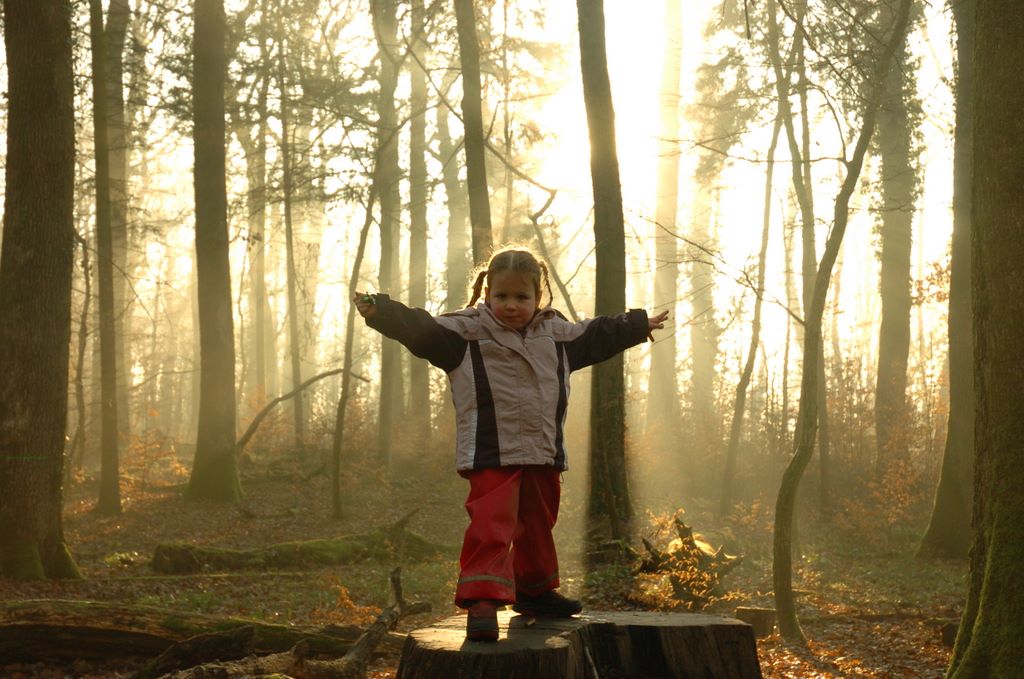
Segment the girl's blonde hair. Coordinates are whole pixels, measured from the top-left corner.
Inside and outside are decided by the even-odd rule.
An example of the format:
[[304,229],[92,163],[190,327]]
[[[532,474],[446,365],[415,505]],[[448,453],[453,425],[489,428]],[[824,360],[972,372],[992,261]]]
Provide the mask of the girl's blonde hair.
[[553,299],[548,268],[545,263],[526,247],[518,246],[510,246],[495,253],[491,258],[486,266],[481,268],[475,276],[467,308],[472,307],[479,299],[485,282],[489,287],[493,275],[502,272],[508,271],[531,277],[534,282],[538,308],[541,307],[542,291],[542,282],[548,293],[547,307],[552,303]]

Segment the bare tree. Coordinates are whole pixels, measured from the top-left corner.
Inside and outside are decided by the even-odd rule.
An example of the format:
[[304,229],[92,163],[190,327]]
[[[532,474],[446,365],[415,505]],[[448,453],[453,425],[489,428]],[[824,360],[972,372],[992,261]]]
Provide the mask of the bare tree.
[[[599,315],[618,315],[625,307],[625,247],[623,207],[616,144],[611,87],[608,73],[603,0],[577,0],[583,92],[591,147],[590,165],[594,200],[595,270],[595,313]],[[619,354],[592,367],[590,427],[590,491],[586,514],[593,538],[600,537],[601,527],[605,527],[612,540],[625,540],[633,517],[625,460],[625,388],[623,355]]]
[[190,498],[235,502],[241,497],[235,454],[236,401],[231,285],[229,265],[226,201],[225,120],[225,20],[223,0],[196,0],[194,9],[195,31],[193,60],[196,234],[196,266],[198,297],[198,324],[200,340],[200,378],[198,424],[195,456],[187,493]]
[[[379,163],[375,167],[380,203],[380,251],[379,286],[381,290],[394,291],[400,287],[401,275],[399,258],[401,205],[398,136],[399,121],[395,97],[399,72],[397,0],[373,0],[370,5],[378,43],[380,68],[380,88],[378,94],[378,108],[377,143],[379,147]],[[382,337],[381,382],[378,424],[378,454],[384,467],[390,469],[394,428],[402,420],[404,399],[401,365],[402,357],[401,346],[397,341]]]
[[454,0],[459,43],[463,90],[462,110],[465,133],[465,148],[471,224],[473,261],[477,267],[488,261],[493,246],[491,220],[485,161],[485,150],[481,100],[479,49],[477,38],[476,21],[473,0]]
[[960,557],[967,556],[970,543],[970,522],[972,499],[972,472],[974,449],[974,395],[971,281],[971,180],[973,157],[974,53],[974,24],[975,0],[956,0],[951,3],[957,38],[956,106],[954,152],[953,207],[953,230],[951,251],[948,326],[949,348],[949,418],[941,471],[931,517],[920,546],[920,553]]
[[[804,642],[804,636],[796,615],[792,584],[792,542],[795,505],[800,481],[813,453],[818,420],[819,372],[815,367],[820,359],[821,345],[821,325],[832,271],[848,222],[850,200],[857,185],[864,158],[874,131],[878,109],[885,88],[887,75],[896,54],[906,37],[912,0],[900,0],[886,40],[877,50],[881,50],[867,84],[868,92],[861,115],[861,125],[850,157],[845,160],[846,173],[835,201],[832,226],[816,273],[810,305],[805,310],[804,355],[799,407],[795,432],[795,451],[783,475],[776,504],[773,546],[773,581],[775,602],[780,632],[787,640]],[[770,14],[770,26],[774,26],[774,15]],[[775,12],[773,3],[768,12]]]
[[98,260],[98,292],[100,327],[99,337],[101,372],[101,478],[97,510],[108,515],[121,512],[119,485],[119,441],[118,436],[116,360],[113,287],[113,252],[111,226],[110,171],[107,117],[107,85],[102,3],[98,0],[90,0],[90,32],[92,51],[92,71],[96,181],[96,233]]

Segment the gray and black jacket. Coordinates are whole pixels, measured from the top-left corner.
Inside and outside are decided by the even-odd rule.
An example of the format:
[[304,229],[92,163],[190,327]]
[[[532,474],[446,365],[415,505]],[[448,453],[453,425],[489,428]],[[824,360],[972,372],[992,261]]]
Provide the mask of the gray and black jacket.
[[456,467],[460,471],[516,465],[550,465],[562,470],[568,469],[564,444],[564,425],[570,389],[569,373],[602,361],[644,341],[648,334],[647,311],[638,308],[616,317],[600,316],[573,324],[551,307],[540,309],[525,329],[518,331],[498,320],[485,304],[435,317],[421,309],[408,307],[382,294],[377,294],[375,314],[366,321],[370,327],[406,346],[413,353],[448,373],[457,419]]

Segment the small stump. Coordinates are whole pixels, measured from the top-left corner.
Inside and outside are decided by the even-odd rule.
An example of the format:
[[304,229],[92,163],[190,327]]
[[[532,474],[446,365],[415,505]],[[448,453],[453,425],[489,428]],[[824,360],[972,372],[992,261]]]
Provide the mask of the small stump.
[[752,626],[735,619],[716,615],[637,612],[594,612],[568,619],[537,619],[505,611],[499,613],[500,638],[497,643],[473,642],[465,640],[465,615],[457,615],[410,633],[403,649],[396,679],[434,679],[438,677],[467,679],[520,676],[542,679],[609,677],[752,679],[761,677]]
[[734,612],[736,618],[751,625],[756,638],[763,638],[769,636],[773,633],[775,624],[775,609],[771,608],[745,607],[737,607]]

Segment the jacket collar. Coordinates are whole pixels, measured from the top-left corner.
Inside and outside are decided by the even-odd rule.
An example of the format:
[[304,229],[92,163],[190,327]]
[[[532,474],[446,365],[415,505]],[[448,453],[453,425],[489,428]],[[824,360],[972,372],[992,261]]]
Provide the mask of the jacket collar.
[[537,310],[534,316],[522,331],[513,328],[497,318],[485,302],[478,302],[475,309],[480,317],[489,325],[512,332],[527,334],[545,320],[555,316],[559,313],[550,305]]

